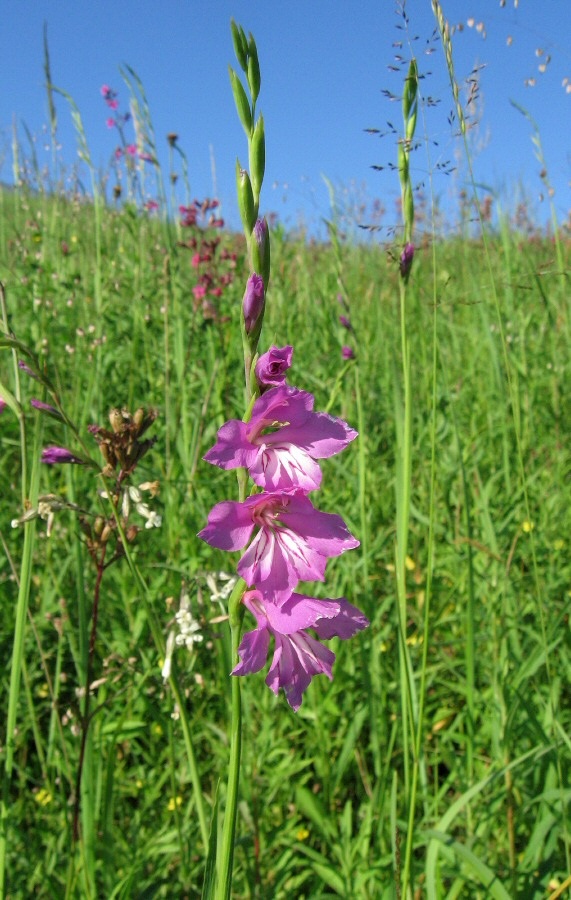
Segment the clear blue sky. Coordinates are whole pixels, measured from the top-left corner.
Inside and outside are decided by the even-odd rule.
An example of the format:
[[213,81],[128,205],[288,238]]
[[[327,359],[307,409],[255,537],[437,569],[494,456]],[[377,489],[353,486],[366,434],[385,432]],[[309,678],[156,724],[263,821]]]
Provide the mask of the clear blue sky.
[[[394,0],[249,0],[96,0],[18,0],[3,4],[0,43],[2,90],[0,97],[0,180],[11,181],[11,129],[15,118],[23,148],[27,141],[22,123],[36,136],[39,162],[49,160],[42,129],[48,121],[43,69],[43,22],[47,22],[53,82],[73,97],[81,112],[94,163],[105,168],[116,144],[116,135],[104,125],[108,113],[99,91],[104,82],[118,90],[122,109],[127,109],[128,93],[118,71],[124,63],[135,69],[144,84],[159,145],[167,158],[165,134],[176,131],[189,160],[193,196],[220,196],[228,222],[238,224],[234,195],[234,164],[237,154],[246,164],[246,142],[234,110],[226,66],[235,64],[229,26],[232,16],[256,37],[262,71],[262,89],[258,105],[266,121],[267,165],[262,201],[263,212],[275,211],[288,226],[304,220],[312,230],[329,211],[328,193],[321,176],[326,174],[344,198],[369,201],[379,198],[393,217],[399,182],[395,172],[374,173],[371,164],[385,165],[396,159],[395,136],[374,137],[365,133],[367,127],[386,129],[387,119],[400,129],[400,106],[384,98],[383,88],[400,95],[404,75],[390,71],[396,51],[409,58],[408,38],[419,37],[412,45],[423,74],[423,93],[441,102],[427,113],[427,121],[432,167],[448,159],[454,164],[459,145],[447,120],[452,105],[441,45],[429,43],[435,25],[429,0],[408,0],[409,32],[396,30],[400,20]],[[538,123],[560,220],[571,207],[571,96],[561,84],[571,73],[571,0],[508,0],[443,0],[443,10],[451,24],[463,23],[464,30],[453,38],[456,75],[461,82],[476,64],[487,64],[480,74],[481,125],[472,135],[476,179],[499,190],[505,203],[514,201],[520,182],[534,202],[542,190],[528,122],[509,102],[511,98],[526,108]],[[77,158],[76,140],[65,100],[57,98],[61,157],[69,164]],[[434,189],[445,204],[466,173],[453,176],[435,174]],[[422,149],[415,158],[417,180],[425,180],[429,165]],[[547,218],[546,202],[536,210],[541,219]],[[548,54],[552,57],[544,73],[538,71]],[[216,183],[213,188],[211,158],[215,161]],[[528,78],[536,78],[535,87],[525,87]],[[486,38],[475,26],[483,21]],[[392,45],[404,39],[402,52]]]

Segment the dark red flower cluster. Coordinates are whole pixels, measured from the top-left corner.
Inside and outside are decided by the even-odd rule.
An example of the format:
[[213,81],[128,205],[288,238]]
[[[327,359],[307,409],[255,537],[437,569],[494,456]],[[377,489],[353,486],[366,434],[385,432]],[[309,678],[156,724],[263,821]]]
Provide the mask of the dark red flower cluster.
[[201,306],[204,318],[219,319],[219,311],[211,298],[219,299],[227,286],[233,283],[237,257],[236,253],[223,246],[220,232],[224,225],[224,220],[215,212],[219,207],[219,200],[207,198],[202,201],[196,199],[188,206],[180,206],[181,225],[190,231],[189,237],[179,245],[193,251],[191,265],[195,272],[196,281],[192,290],[195,302],[195,309]]

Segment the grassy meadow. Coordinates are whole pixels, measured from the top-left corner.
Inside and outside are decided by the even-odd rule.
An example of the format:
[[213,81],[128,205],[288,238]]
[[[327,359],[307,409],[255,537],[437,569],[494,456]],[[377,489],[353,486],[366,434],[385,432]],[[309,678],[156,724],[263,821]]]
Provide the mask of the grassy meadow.
[[[57,510],[49,539],[42,519],[29,522],[33,545],[7,824],[7,896],[187,897],[200,896],[205,854],[180,718],[172,717],[176,701],[164,681],[148,612],[165,637],[184,582],[204,638],[191,653],[179,648],[174,655],[204,803],[209,811],[226,766],[229,653],[223,602],[213,600],[206,576],[230,569],[228,557],[196,539],[212,503],[229,496],[229,477],[200,460],[225,418],[242,415],[243,379],[239,325],[242,279],[228,286],[210,318],[193,300],[191,254],[162,223],[132,211],[101,210],[99,237],[92,204],[22,192],[2,192],[1,253],[9,329],[45,366],[69,417],[89,441],[88,423],[105,423],[111,407],[157,407],[156,443],[140,465],[140,481],[160,481],[161,528],[142,529],[131,551],[138,578],[124,559],[104,572],[99,609],[87,778],[93,828],[71,856],[71,819],[78,755],[78,689],[82,684],[95,574],[73,511]],[[408,540],[406,650],[416,688],[424,690],[412,868],[418,896],[544,897],[566,875],[569,846],[569,527],[570,523],[568,362],[569,314],[566,276],[558,270],[553,241],[523,238],[507,227],[488,241],[450,240],[418,252],[407,296],[413,384],[411,517]],[[395,579],[395,415],[399,394],[398,266],[380,246],[317,245],[273,233],[272,279],[264,328],[267,343],[293,343],[295,383],[315,393],[317,405],[358,426],[361,437],[342,456],[325,462],[322,508],[341,510],[362,548],[328,565],[327,596],[345,595],[367,612],[372,627],[339,649],[332,683],[317,678],[297,715],[268,691],[260,674],[244,680],[245,724],[235,897],[392,897],[407,829],[415,743],[401,673]],[[2,415],[0,570],[5,718],[25,531],[9,525],[22,511],[22,498],[52,493],[83,508],[98,509],[98,479],[88,468],[38,466],[41,447],[53,443],[80,450],[68,428],[29,407],[30,397],[46,399],[41,384],[15,369],[7,346],[0,360],[3,383],[20,396],[23,432],[9,408]],[[338,322],[340,289],[346,295],[355,335],[346,334]],[[229,234],[223,240],[237,253],[236,273],[244,272],[244,242]],[[340,344],[353,341],[356,360],[342,362]]]
[[[314,679],[297,714],[267,689],[263,673],[241,679],[244,723],[233,898],[540,898],[564,896],[571,883],[571,644],[570,639],[571,407],[565,386],[570,373],[569,235],[528,233],[506,220],[470,235],[427,238],[417,250],[402,304],[397,245],[348,241],[332,226],[330,241],[319,243],[273,228],[271,273],[261,347],[294,345],[291,383],[316,395],[315,408],[340,417],[360,431],[343,455],[325,460],[318,508],[341,513],[361,547],[328,563],[326,584],[311,588],[323,597],[346,597],[366,614],[372,625],[348,642],[335,641],[334,680]],[[187,225],[130,202],[118,206],[66,192],[20,186],[0,192],[1,384],[8,404],[0,417],[0,610],[3,791],[0,854],[6,898],[200,898],[209,878],[208,851],[223,811],[229,747],[232,657],[224,589],[239,557],[211,549],[197,537],[214,502],[237,497],[235,478],[201,460],[224,421],[244,414],[244,366],[239,324],[248,265],[245,239],[212,223],[209,210]],[[147,514],[132,511],[124,556],[94,566],[93,537],[109,502],[97,467],[40,464],[42,449],[53,444],[101,461],[90,424],[108,428],[111,409],[157,410],[145,437],[156,439],[137,467],[136,485],[144,485]],[[187,597],[202,640],[173,650],[171,681],[162,678],[165,648],[182,595]],[[193,255],[212,244],[207,283],[221,289],[202,298]],[[31,407],[32,398],[52,405],[56,415]],[[408,389],[403,374],[403,352],[411,358]]]

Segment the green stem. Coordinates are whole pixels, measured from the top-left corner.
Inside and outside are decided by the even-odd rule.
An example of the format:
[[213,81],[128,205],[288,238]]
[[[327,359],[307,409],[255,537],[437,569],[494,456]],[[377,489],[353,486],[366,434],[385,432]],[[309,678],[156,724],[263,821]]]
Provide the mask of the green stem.
[[[216,900],[230,900],[231,892],[239,784],[242,732],[241,693],[241,677],[232,677],[231,682],[231,725],[230,729],[231,739],[226,804],[223,827],[220,863],[220,874],[216,896]],[[232,660],[237,663],[241,629],[240,614],[231,614]],[[243,589],[243,582],[239,581],[237,586],[241,595]],[[232,609],[232,597],[229,604]]]
[[[24,524],[24,539],[14,631],[5,740],[5,758],[0,805],[0,897],[6,896],[5,883],[7,852],[7,833],[10,808],[10,792],[14,763],[16,722],[24,649],[25,629],[32,575],[34,541],[37,519],[32,519]],[[41,438],[41,424],[37,427],[33,448],[33,462],[29,482],[27,472],[27,447],[25,419],[20,406],[19,419],[20,433],[21,475],[23,510],[29,502],[30,508],[37,508],[39,481],[39,462]],[[4,333],[10,334],[4,289],[0,286],[0,312]],[[20,405],[21,398],[17,352],[14,348],[12,352],[14,369],[15,397]]]

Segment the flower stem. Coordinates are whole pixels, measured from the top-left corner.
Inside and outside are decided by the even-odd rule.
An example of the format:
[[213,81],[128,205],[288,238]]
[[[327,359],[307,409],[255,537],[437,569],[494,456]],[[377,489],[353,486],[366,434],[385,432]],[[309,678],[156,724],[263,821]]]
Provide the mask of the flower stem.
[[[230,733],[231,741],[225,814],[224,818],[220,864],[220,876],[215,900],[229,900],[231,893],[233,863],[239,784],[242,732],[241,697],[241,679],[234,676],[231,680],[231,720]],[[231,616],[231,627],[232,659],[236,663],[241,629],[240,616]],[[243,583],[239,582],[240,591],[243,591]]]

